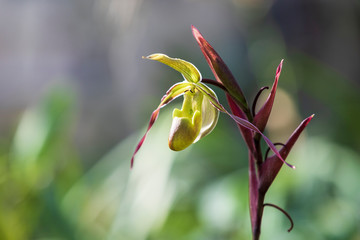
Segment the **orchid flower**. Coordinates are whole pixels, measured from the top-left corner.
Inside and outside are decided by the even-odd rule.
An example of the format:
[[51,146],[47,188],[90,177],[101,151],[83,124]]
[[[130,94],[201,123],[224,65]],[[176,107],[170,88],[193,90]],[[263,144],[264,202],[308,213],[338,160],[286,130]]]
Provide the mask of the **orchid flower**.
[[201,82],[202,78],[201,74],[197,68],[191,63],[181,59],[168,57],[167,55],[157,53],[142,58],[158,61],[169,66],[182,74],[184,81],[174,84],[166,93],[162,98],[159,105],[152,114],[146,133],[140,141],[135,150],[131,161],[131,165],[133,167],[134,157],[142,145],[148,132],[151,128],[158,117],[160,109],[176,98],[183,95],[184,98],[181,110],[176,108],[173,110],[173,118],[168,141],[170,149],[177,151],[183,150],[207,135],[214,129],[217,123],[219,114],[219,110],[211,104],[212,99],[217,102],[217,97],[214,91]]
[[261,135],[270,148],[284,163],[293,168],[295,168],[284,161],[274,145],[257,127],[245,119],[241,118],[230,113],[220,104],[214,91],[202,82],[202,76],[198,69],[191,63],[178,58],[171,58],[164,54],[157,53],[142,58],[158,61],[174,69],[182,74],[184,81],[174,84],[166,93],[162,98],[160,104],[152,113],[148,127],[144,135],[138,144],[133,154],[131,161],[131,168],[133,165],[135,155],[141,147],[149,131],[152,127],[158,116],[161,108],[165,106],[176,98],[183,95],[184,97],[182,109],[174,109],[173,114],[173,119],[168,141],[170,149],[177,151],[183,150],[207,135],[214,129],[218,121],[219,111],[226,113],[236,122],[240,125]]

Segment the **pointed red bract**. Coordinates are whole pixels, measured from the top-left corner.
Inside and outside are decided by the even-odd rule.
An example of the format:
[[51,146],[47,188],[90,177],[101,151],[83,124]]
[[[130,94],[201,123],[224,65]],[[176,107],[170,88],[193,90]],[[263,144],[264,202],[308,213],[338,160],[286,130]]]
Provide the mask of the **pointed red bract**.
[[[268,189],[277,175],[282,166],[283,162],[279,160],[278,155],[274,155],[265,160],[265,161],[262,165],[261,169],[260,170],[260,187],[261,191],[265,193]],[[290,137],[284,146],[279,152],[283,159],[286,159],[291,149],[297,140],[300,135],[308,124],[312,119],[314,116],[314,114],[309,117],[302,121],[302,122]]]
[[236,101],[243,111],[247,113],[248,111],[247,103],[242,91],[230,70],[224,62],[219,55],[213,48],[204,38],[198,30],[192,25],[192,31],[193,35],[198,43],[203,54],[217,81],[223,84],[229,93],[236,98]]
[[263,132],[268,121],[271,112],[275,97],[277,87],[282,68],[283,60],[282,60],[277,68],[274,83],[272,87],[271,91],[266,101],[263,106],[255,116],[253,121],[254,125],[258,127],[259,130]]

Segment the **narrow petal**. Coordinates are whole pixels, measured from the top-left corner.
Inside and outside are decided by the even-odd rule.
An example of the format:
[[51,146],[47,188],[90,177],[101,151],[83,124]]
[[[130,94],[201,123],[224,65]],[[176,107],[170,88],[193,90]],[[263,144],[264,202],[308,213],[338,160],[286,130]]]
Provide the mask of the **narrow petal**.
[[218,100],[208,93],[208,90],[202,86],[197,85],[197,89],[198,89],[202,92],[208,97],[210,101],[218,110],[223,112],[227,114],[236,122],[244,127],[249,129],[261,135],[267,144],[270,148],[279,158],[281,160],[287,165],[292,168],[296,168],[295,167],[288,163],[284,161],[280,154],[274,145],[258,128],[248,121],[239,117],[229,113],[218,101]]
[[158,61],[172,68],[181,73],[186,80],[190,82],[196,83],[202,80],[201,74],[197,68],[191,63],[181,59],[177,58],[171,58],[164,54],[157,53],[142,58]]
[[283,61],[282,59],[276,71],[275,80],[268,98],[266,101],[263,106],[255,116],[253,121],[254,125],[258,127],[259,130],[263,132],[264,130],[270,115],[274,101],[279,78],[281,73]]
[[139,150],[143,144],[149,131],[150,130],[157,119],[161,108],[165,106],[173,100],[178,97],[182,95],[187,91],[191,89],[191,84],[186,82],[182,82],[174,85],[170,88],[162,98],[162,99],[159,105],[153,112],[151,115],[147,130],[137,145],[131,159],[131,169],[133,166],[134,162],[134,158],[136,154]]
[[[238,124],[238,126],[241,132],[243,137],[249,148],[249,150],[250,148],[253,152],[255,147],[254,148],[253,136],[252,132],[247,128],[244,127],[240,124]],[[246,117],[244,113],[231,97],[230,95],[226,93],[226,97],[231,110],[234,115],[244,119],[246,119]]]
[[[260,170],[260,187],[263,192],[266,192],[277,175],[282,166],[283,162],[279,161],[278,155],[274,155],[265,160]],[[302,122],[289,138],[286,144],[282,148],[279,152],[283,159],[286,159],[291,149],[297,140],[300,135],[308,124],[312,119],[314,116],[314,114],[309,117],[302,121]]]
[[205,58],[217,81],[223,84],[230,94],[236,98],[236,100],[244,112],[248,113],[248,108],[246,100],[243,94],[241,89],[231,72],[227,66],[218,54],[208,42],[204,38],[198,30],[192,25],[192,33],[200,47],[201,50]]
[[187,82],[180,82],[182,83],[177,83],[170,87],[171,88],[167,90],[166,94],[162,97],[161,102],[159,106],[160,108],[166,105],[173,100],[178,97],[182,95],[187,91],[189,91],[193,89],[194,88],[193,85]]
[[143,144],[149,131],[150,130],[157,119],[160,111],[160,107],[159,106],[156,110],[155,109],[151,115],[147,130],[137,145],[131,159],[131,169],[133,166],[134,162],[134,158],[136,154],[139,150]]

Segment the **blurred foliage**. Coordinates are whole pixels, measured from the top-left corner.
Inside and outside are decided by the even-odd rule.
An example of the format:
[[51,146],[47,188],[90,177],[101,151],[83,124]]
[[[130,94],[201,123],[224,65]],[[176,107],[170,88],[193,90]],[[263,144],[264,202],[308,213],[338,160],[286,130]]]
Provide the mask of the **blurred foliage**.
[[0,239],[23,239],[40,238],[46,236],[57,235],[71,238],[72,227],[66,219],[60,208],[60,202],[64,195],[81,174],[81,165],[69,137],[71,114],[75,98],[69,89],[58,89],[50,93],[45,99],[36,106],[30,108],[25,111],[18,125],[10,149],[2,148],[0,167],[1,178],[0,183],[1,206],[0,225]]

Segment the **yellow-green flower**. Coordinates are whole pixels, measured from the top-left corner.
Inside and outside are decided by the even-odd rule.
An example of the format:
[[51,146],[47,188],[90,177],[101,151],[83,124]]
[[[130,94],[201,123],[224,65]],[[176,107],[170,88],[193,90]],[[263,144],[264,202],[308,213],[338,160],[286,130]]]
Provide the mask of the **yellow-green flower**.
[[159,105],[152,114],[147,131],[137,146],[134,153],[130,164],[133,165],[134,157],[144,141],[148,132],[156,120],[158,116],[160,109],[176,98],[182,95],[184,96],[183,104],[181,109],[175,108],[173,112],[173,119],[168,141],[170,149],[175,151],[179,151],[184,149],[191,145],[210,133],[215,128],[219,115],[219,111],[214,102],[218,102],[216,94],[211,89],[201,82],[202,78],[200,73],[196,67],[191,63],[178,58],[171,58],[163,54],[153,54],[144,58],[158,61],[167,65],[181,73],[184,79],[184,81],[174,84],[166,93],[161,100]]

